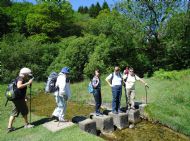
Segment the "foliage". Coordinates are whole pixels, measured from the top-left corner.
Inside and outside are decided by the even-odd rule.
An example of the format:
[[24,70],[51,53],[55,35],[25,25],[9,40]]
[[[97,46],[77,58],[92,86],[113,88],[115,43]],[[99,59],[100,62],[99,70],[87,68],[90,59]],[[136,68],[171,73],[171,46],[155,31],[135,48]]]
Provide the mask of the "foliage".
[[1,42],[0,41],[1,51],[0,58],[2,65],[1,83],[2,82],[8,82],[12,79],[16,77],[18,75],[19,71],[22,67],[28,67],[32,69],[34,75],[36,80],[42,80],[46,77],[44,73],[49,65],[53,60],[58,53],[58,47],[54,44],[44,44],[44,45],[39,42],[36,42],[31,40],[27,40],[23,35],[17,34],[10,34],[6,36],[5,36]]
[[171,71],[165,71],[162,69],[158,70],[160,71],[155,71],[153,75],[155,78],[163,80],[164,79],[175,80],[179,80],[186,77],[190,75],[190,69],[178,71],[175,70]]

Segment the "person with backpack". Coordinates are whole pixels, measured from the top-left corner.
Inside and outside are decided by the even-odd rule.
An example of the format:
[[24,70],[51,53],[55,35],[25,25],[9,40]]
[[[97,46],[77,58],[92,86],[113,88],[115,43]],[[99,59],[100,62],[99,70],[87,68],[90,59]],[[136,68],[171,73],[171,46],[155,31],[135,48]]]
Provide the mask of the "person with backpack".
[[67,121],[64,117],[66,112],[67,104],[68,99],[71,97],[70,85],[70,81],[68,77],[68,75],[70,71],[68,67],[63,67],[57,78],[56,84],[55,84],[57,88],[57,89],[54,93],[57,106],[54,111],[53,110],[52,117],[53,117],[57,119],[61,122],[65,122]]
[[102,104],[101,91],[101,84],[100,77],[100,73],[98,69],[96,69],[95,72],[95,74],[93,78],[91,84],[92,82],[93,90],[93,94],[95,101],[95,110],[96,116],[100,116],[103,114],[100,112],[101,102]]
[[117,66],[115,66],[114,71],[114,72],[109,75],[106,79],[106,81],[110,86],[112,89],[112,113],[117,114],[121,112],[120,109],[120,104],[122,93],[122,76],[120,72],[120,68]]
[[19,113],[21,113],[24,119],[25,124],[24,127],[25,128],[31,128],[35,125],[31,125],[28,121],[27,114],[28,116],[28,108],[26,102],[26,98],[27,86],[31,86],[33,79],[31,79],[32,75],[32,73],[30,69],[28,68],[22,68],[20,71],[19,76],[15,79],[16,83],[17,94],[16,92],[15,97],[12,101],[13,103],[13,109],[11,115],[9,119],[7,132],[9,133],[10,132],[15,130],[14,126],[13,128],[13,123],[15,119],[15,117],[18,117]]
[[123,77],[124,80],[127,80],[125,81],[126,95],[126,102],[127,100],[126,106],[127,104],[126,108],[126,112],[127,112],[131,109],[135,110],[135,101],[134,103],[135,95],[135,83],[137,80],[142,82],[142,84],[143,82],[146,87],[147,85],[147,83],[142,79],[134,73],[134,69],[131,67],[129,68],[129,72],[128,74],[124,74]]

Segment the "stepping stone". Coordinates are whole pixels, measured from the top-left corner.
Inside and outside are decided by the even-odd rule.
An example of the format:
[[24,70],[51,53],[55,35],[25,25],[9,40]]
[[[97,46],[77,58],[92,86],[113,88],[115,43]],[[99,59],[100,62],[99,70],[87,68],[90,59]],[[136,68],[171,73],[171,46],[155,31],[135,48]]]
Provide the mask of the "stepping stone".
[[129,126],[128,118],[128,114],[126,113],[113,114],[111,111],[109,114],[109,116],[113,117],[113,122],[116,127],[121,130],[122,129],[123,129]]
[[145,111],[144,110],[147,105],[148,104],[141,104],[140,106],[139,104],[140,115],[142,118],[146,118]]
[[96,122],[90,119],[85,119],[87,120],[84,120],[80,122],[79,123],[79,128],[84,131],[92,134],[97,135],[96,124]]
[[133,110],[131,108],[128,114],[128,121],[133,123],[137,123],[141,121],[140,116],[140,111],[138,110]]
[[55,132],[56,132],[63,129],[74,125],[74,123],[70,122],[55,122],[55,120],[49,122],[47,122],[42,125],[50,131]]
[[106,133],[114,131],[113,118],[114,117],[104,115],[102,116],[96,116],[95,114],[92,118],[96,123],[97,129],[101,131],[101,132],[105,132]]

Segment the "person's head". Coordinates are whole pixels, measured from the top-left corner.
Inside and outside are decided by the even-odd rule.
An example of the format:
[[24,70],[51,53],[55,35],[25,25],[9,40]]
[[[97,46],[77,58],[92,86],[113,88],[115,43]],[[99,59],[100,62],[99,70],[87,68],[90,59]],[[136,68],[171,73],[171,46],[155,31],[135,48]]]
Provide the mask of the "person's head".
[[33,76],[32,73],[31,69],[27,68],[25,68],[25,67],[21,69],[19,73],[19,76],[25,79],[33,78],[31,77]]
[[70,73],[70,69],[67,67],[65,67],[61,69],[61,73],[68,75]]
[[119,73],[120,70],[119,66],[115,66],[114,71],[115,73]]
[[129,72],[132,76],[134,74],[134,70],[131,66],[129,69]]
[[95,76],[99,76],[98,77],[100,76],[100,72],[99,69],[96,69],[95,72]]

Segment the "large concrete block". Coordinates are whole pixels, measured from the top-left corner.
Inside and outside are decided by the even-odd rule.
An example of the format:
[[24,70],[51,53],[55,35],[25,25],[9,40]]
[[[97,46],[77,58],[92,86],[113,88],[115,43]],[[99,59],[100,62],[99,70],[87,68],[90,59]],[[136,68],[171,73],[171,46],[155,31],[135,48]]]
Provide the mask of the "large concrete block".
[[102,116],[94,116],[92,117],[93,119],[96,123],[97,129],[101,131],[102,132],[110,132],[114,131],[113,117],[104,115]]
[[136,123],[140,122],[141,121],[140,116],[140,111],[138,110],[133,110],[131,109],[128,114],[128,118],[129,122]]
[[115,126],[119,129],[120,129],[120,130],[125,128],[129,126],[128,118],[128,114],[126,113],[113,114],[111,111],[109,114],[109,116],[113,117],[113,121]]
[[148,104],[142,104],[140,105],[139,106],[140,115],[142,118],[146,118],[146,116],[144,110],[147,105]]
[[96,122],[95,121],[90,119],[85,119],[87,120],[84,120],[80,122],[79,123],[79,128],[84,131],[92,134],[97,135],[96,124]]

